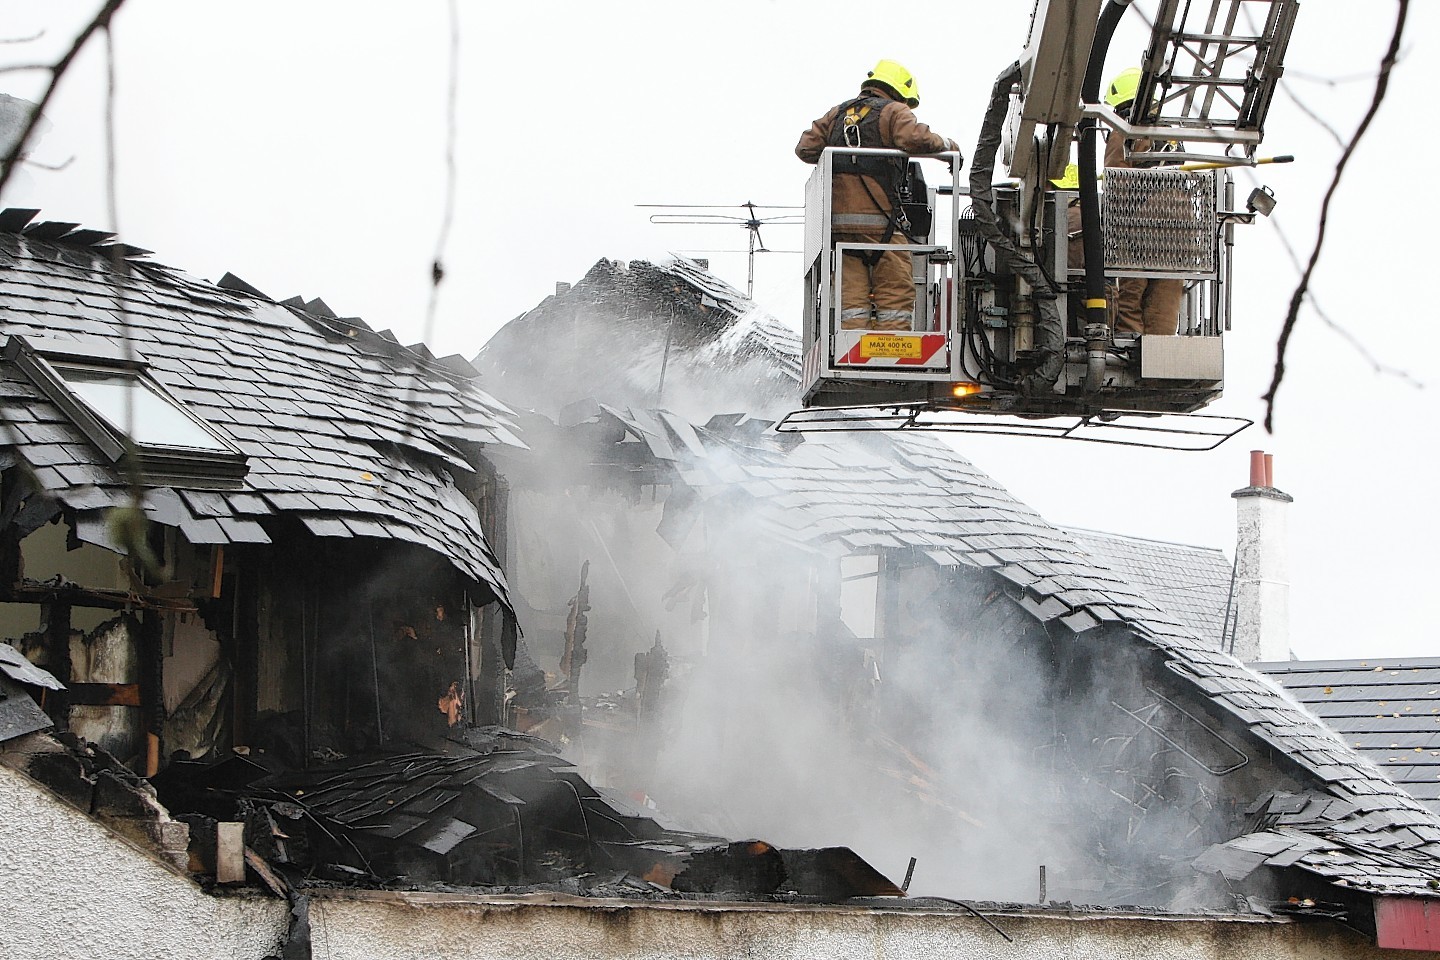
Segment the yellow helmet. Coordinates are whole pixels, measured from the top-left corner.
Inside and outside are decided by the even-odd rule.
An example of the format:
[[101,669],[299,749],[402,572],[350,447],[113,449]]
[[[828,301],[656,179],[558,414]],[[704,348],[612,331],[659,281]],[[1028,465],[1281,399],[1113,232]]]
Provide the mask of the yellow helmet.
[[1051,182],[1057,189],[1064,190],[1078,190],[1080,183],[1079,179],[1078,164],[1072,163],[1065,168],[1064,175],[1059,179],[1052,179]]
[[867,74],[867,78],[883,83],[891,88],[912,108],[917,107],[919,103],[918,85],[913,75],[901,64],[892,60],[880,60],[872,70]]
[[1113,78],[1108,88],[1105,98],[1106,103],[1112,107],[1117,108],[1134,100],[1142,73],[1140,68],[1131,67],[1124,70]]

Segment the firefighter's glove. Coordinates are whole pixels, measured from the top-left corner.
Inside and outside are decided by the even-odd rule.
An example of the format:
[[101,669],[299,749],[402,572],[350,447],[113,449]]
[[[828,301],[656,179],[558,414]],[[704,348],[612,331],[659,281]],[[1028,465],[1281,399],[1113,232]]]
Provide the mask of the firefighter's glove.
[[947,142],[947,151],[953,151],[957,156],[945,158],[952,174],[956,172],[963,167],[964,159],[959,147],[952,139]]

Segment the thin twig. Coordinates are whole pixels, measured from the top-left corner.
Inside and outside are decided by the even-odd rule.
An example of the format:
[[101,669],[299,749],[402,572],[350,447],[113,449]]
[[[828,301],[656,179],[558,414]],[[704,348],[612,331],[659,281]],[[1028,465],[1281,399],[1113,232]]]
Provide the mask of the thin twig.
[[[456,0],[448,0],[449,61],[446,94],[446,115],[445,158],[446,178],[441,223],[431,267],[431,287],[420,345],[427,346],[431,343],[438,310],[438,299],[445,272],[444,255],[452,225],[457,181],[456,153],[459,74],[459,15]],[[408,411],[403,432],[408,436],[415,434],[420,414],[419,405],[416,401],[418,375],[407,386],[404,403]],[[428,369],[416,359],[417,370]]]
[[432,335],[438,306],[439,289],[444,277],[443,259],[452,225],[456,190],[456,153],[459,53],[459,33],[458,10],[455,0],[449,0],[447,5],[449,18],[449,68],[447,89],[445,158],[446,176],[444,203],[435,254],[432,263],[432,285],[424,329],[424,342],[428,343]]
[[1328,223],[1329,208],[1349,161],[1361,139],[1376,115],[1387,91],[1390,76],[1398,56],[1410,0],[1399,0],[1394,32],[1379,71],[1371,104],[1338,162],[1332,180],[1322,203],[1315,243],[1305,270],[1292,296],[1287,314],[1278,339],[1275,367],[1270,388],[1262,398],[1266,402],[1265,429],[1273,433],[1274,408],[1276,396],[1285,373],[1285,357],[1290,337],[1297,321],[1300,308],[1306,297],[1310,281],[1322,251]]
[[[1382,364],[1357,336],[1333,319],[1320,304],[1313,291],[1307,291],[1305,297],[1317,317],[1366,361],[1375,373],[1397,377],[1420,390],[1426,385],[1406,371]],[[1281,92],[1322,130],[1329,134],[1337,147],[1345,148],[1345,138],[1299,96],[1289,81],[1297,74],[1288,70],[1279,84]],[[1304,272],[1299,256],[1282,226],[1279,217],[1271,217],[1270,224],[1297,273]],[[1332,88],[1343,82],[1372,78],[1372,73],[1357,73],[1347,78],[1324,78],[1318,75],[1309,75],[1308,79],[1325,83]],[[1250,11],[1244,12],[1248,28],[1252,34],[1259,30]],[[1252,184],[1261,183],[1251,167],[1245,169]],[[1396,60],[1403,63],[1404,55]]]
[[[1312,312],[1329,328],[1349,344],[1372,369],[1377,374],[1395,377],[1418,389],[1424,389],[1425,383],[1407,371],[1381,362],[1357,335],[1331,317],[1321,304],[1313,291],[1307,291],[1306,300]],[[1299,256],[1278,218],[1271,216],[1271,223],[1274,233],[1298,275],[1303,269]],[[1246,170],[1253,184],[1259,182],[1252,171]]]
[[0,162],[0,194],[4,188],[17,165],[15,161],[23,154],[30,138],[40,122],[43,112],[53,97],[61,80],[79,53],[96,31],[108,25],[113,15],[126,0],[107,0],[95,16],[76,36],[70,48],[51,68],[51,79],[11,149]]
[[61,162],[57,163],[50,163],[38,161],[24,157],[16,162],[20,163],[28,167],[40,169],[52,172],[58,172],[66,169],[75,161],[75,156],[72,155]]
[[1280,90],[1299,108],[1301,112],[1327,133],[1337,146],[1344,147],[1344,141],[1340,133],[1315,111],[1299,98],[1287,83],[1281,81],[1279,85]]
[[[1284,76],[1288,79],[1296,79],[1333,88],[1343,85],[1374,79],[1374,73],[1367,71],[1337,76],[1331,76],[1294,69],[1287,66]],[[1401,51],[1396,60],[1397,63],[1402,63],[1407,57],[1410,50],[1406,49]]]

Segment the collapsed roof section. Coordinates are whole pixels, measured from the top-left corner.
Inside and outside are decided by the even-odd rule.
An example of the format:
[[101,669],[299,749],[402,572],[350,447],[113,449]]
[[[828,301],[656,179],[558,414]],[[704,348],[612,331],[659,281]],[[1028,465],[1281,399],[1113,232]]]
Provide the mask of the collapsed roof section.
[[[658,458],[679,449],[678,477],[692,494],[671,503],[743,500],[751,522],[768,536],[802,547],[854,554],[897,548],[985,576],[1055,637],[1112,647],[1121,636],[1147,647],[1194,697],[1247,737],[1246,751],[1269,759],[1309,788],[1300,791],[1262,790],[1245,812],[1245,833],[1219,845],[1198,865],[1238,881],[1262,865],[1299,868],[1332,883],[1377,894],[1434,897],[1440,856],[1440,818],[1382,775],[1332,731],[1270,681],[1200,637],[1184,618],[1160,606],[1105,559],[1086,551],[1074,535],[1052,526],[936,437],[810,435],[802,444],[772,436],[751,420],[716,417],[705,427],[688,427],[672,416],[622,414],[612,409],[634,436],[643,438]],[[667,515],[672,532],[684,527]]]
[[154,780],[161,800],[196,832],[214,834],[216,820],[245,823],[245,844],[288,877],[287,885],[361,884],[415,886],[440,883],[507,893],[549,888],[574,894],[662,899],[693,897],[844,899],[858,896],[897,897],[905,894],[847,848],[781,849],[759,840],[732,842],[719,837],[667,828],[615,792],[594,787],[548,742],[494,727],[465,729],[447,743],[445,752],[397,753],[336,762],[305,770],[272,774],[245,757],[233,757],[218,765],[176,764]]
[[601,260],[578,282],[507,324],[491,338],[473,361],[495,391],[514,405],[532,408],[554,418],[570,403],[594,397],[604,383],[603,399],[626,407],[662,406],[700,421],[721,410],[745,409],[776,417],[794,406],[800,375],[799,337],[729,285],[687,259],[658,264]]
[[[42,491],[72,513],[76,537],[114,550],[120,548],[103,512],[132,500],[126,468],[82,430],[76,411],[89,409],[83,397],[67,411],[37,382],[34,373],[14,361],[22,342],[43,358],[57,346],[90,382],[121,369],[142,377],[151,392],[130,391],[145,403],[157,396],[204,426],[242,465],[217,481],[152,476],[142,504],[151,521],[176,528],[194,544],[269,543],[274,518],[292,517],[317,537],[391,539],[417,544],[448,558],[462,573],[504,597],[504,575],[483,534],[475,500],[464,491],[488,468],[479,451],[487,445],[522,447],[509,409],[475,386],[476,371],[459,357],[436,358],[422,345],[402,346],[389,331],[374,331],[357,319],[338,318],[321,300],[275,302],[229,274],[215,285],[143,258],[147,251],[112,242],[110,235],[65,223],[31,222],[37,211],[11,209],[0,215],[0,330],[12,344],[0,369],[0,414],[11,464],[19,460]],[[32,530],[54,512],[32,509]],[[197,444],[183,439],[171,449],[185,453]]]

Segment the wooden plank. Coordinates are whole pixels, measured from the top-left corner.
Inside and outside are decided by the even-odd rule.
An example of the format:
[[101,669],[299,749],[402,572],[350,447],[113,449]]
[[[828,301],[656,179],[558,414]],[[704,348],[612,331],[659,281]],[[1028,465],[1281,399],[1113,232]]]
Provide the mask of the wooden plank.
[[217,822],[216,827],[216,883],[227,884],[243,883],[246,878],[246,849],[244,843],[244,824],[240,822]]

